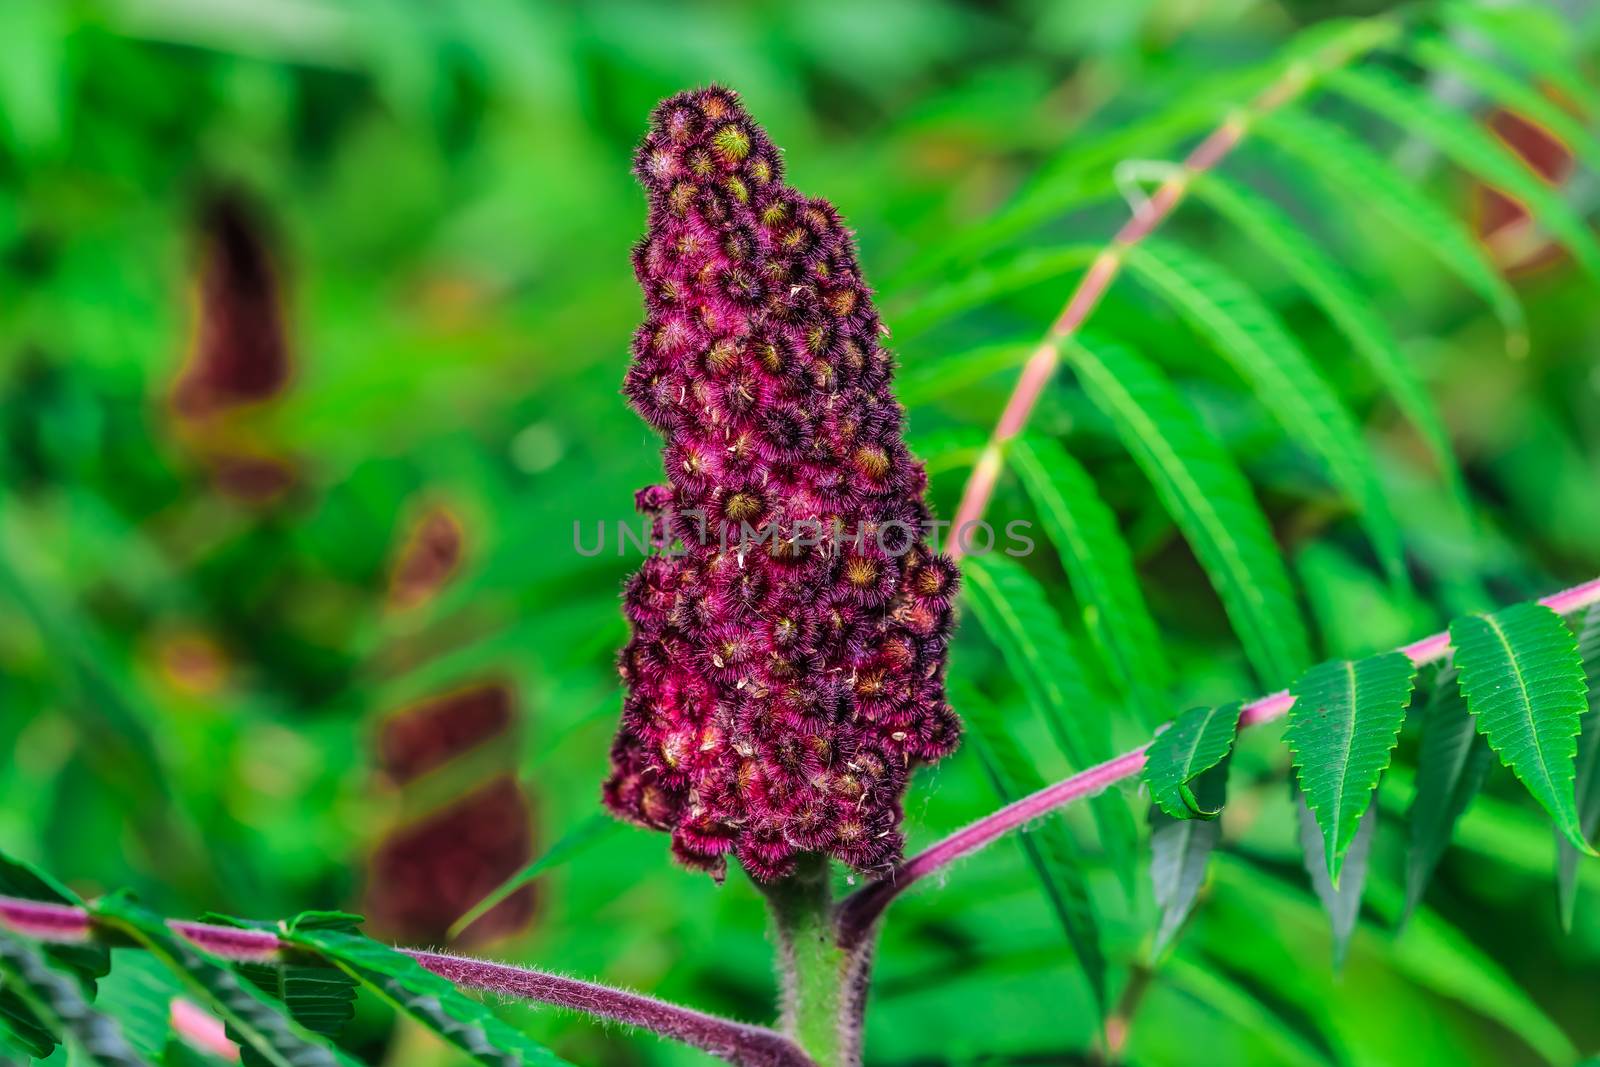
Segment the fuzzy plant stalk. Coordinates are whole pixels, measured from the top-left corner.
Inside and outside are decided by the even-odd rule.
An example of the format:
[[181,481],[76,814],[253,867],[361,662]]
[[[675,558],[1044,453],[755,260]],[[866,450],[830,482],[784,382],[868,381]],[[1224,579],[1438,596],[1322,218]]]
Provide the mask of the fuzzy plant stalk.
[[780,153],[730,90],[714,87],[673,96],[657,107],[634,168],[648,195],[648,231],[634,251],[634,266],[647,306],[623,389],[635,410],[662,435],[666,481],[637,493],[657,547],[627,584],[623,603],[632,634],[618,664],[627,693],[603,800],[622,819],[667,832],[677,861],[722,879],[730,856],[770,895],[789,962],[785,1018],[821,1063],[846,1062],[855,1053],[837,1018],[851,997],[837,988],[855,965],[819,946],[832,919],[826,884],[830,858],[875,879],[893,870],[903,853],[902,800],[911,771],[954,750],[960,726],[944,695],[944,671],[958,571],[927,543],[926,475],[902,441],[903,411],[890,390],[892,361],[848,231],[829,202],[804,196],[784,183]]

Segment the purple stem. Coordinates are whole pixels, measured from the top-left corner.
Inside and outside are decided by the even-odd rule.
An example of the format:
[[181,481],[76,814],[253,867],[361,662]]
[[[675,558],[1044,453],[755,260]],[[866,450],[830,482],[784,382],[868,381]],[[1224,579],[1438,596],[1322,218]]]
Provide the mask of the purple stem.
[[[461,987],[558,1006],[592,1016],[623,1022],[684,1043],[743,1067],[815,1067],[813,1062],[796,1044],[774,1030],[721,1018],[649,997],[594,983],[508,965],[440,953],[400,949],[430,971]],[[77,907],[0,896],[0,924],[34,940],[61,943],[84,942],[95,936],[92,915]],[[213,956],[234,960],[265,961],[276,959],[283,945],[271,931],[243,929],[171,919],[170,928]]]
[[[915,882],[980,849],[1014,829],[1074,801],[1094,795],[1116,783],[1135,777],[1144,767],[1147,744],[1032,793],[971,824],[907,860],[885,878],[860,889],[839,903],[836,922],[840,944],[847,947],[861,942],[890,903]],[[1281,690],[1244,705],[1239,716],[1240,729],[1284,717],[1295,702],[1288,690]],[[1600,602],[1600,577],[1542,599],[1540,603],[1564,616]],[[1450,635],[1446,630],[1397,649],[1420,666],[1444,658],[1450,651]]]

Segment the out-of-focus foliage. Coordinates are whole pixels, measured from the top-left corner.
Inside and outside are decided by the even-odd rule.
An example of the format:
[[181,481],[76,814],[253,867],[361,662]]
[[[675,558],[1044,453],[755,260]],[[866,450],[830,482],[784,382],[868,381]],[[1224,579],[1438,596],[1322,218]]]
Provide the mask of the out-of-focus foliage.
[[[44,864],[86,896],[127,884],[162,914],[288,915],[312,906],[365,909],[395,938],[442,939],[451,918],[418,905],[472,902],[593,816],[619,701],[612,657],[625,636],[616,593],[638,556],[618,541],[636,487],[659,479],[658,442],[616,393],[641,305],[627,263],[644,215],[628,158],[656,99],[715,79],[733,87],[784,147],[793,184],[833,199],[854,228],[893,335],[912,436],[945,517],[1023,359],[1127,208],[1122,199],[1253,93],[1302,28],[1345,10],[1296,2],[647,4],[11,0],[0,12],[0,745],[0,847]],[[1565,128],[1410,38],[1376,57],[1430,107],[1399,115],[1389,82],[1345,84],[1263,124],[1223,169],[1310,238],[1343,276],[1284,269],[1281,250],[1199,189],[1161,235],[1200,266],[1117,283],[1031,425],[1081,464],[1122,540],[1170,670],[1151,692],[1120,684],[1145,626],[1096,614],[1131,594],[1069,554],[1051,499],[1085,480],[1024,460],[990,507],[992,521],[1033,520],[1039,552],[990,567],[1053,615],[1048,639],[1084,654],[1081,687],[1108,715],[1064,722],[967,614],[952,656],[959,681],[982,688],[1012,744],[972,744],[913,786],[907,816],[914,849],[1035,780],[1014,766],[1017,744],[1044,781],[1103,751],[1084,726],[1134,744],[1162,714],[1284,685],[1316,655],[1354,659],[1600,570],[1600,389],[1594,283],[1563,249],[1592,258],[1595,15],[1556,4],[1461,9],[1428,27],[1569,116]],[[866,1043],[874,1063],[1069,1061],[1094,1043],[1098,1013],[1069,936],[1096,926],[1134,1063],[1248,1063],[1568,1062],[1600,1048],[1598,864],[1578,862],[1571,936],[1560,935],[1554,835],[1510,773],[1491,768],[1404,932],[1406,823],[1422,730],[1415,714],[1353,847],[1365,852],[1365,894],[1339,979],[1325,915],[1307,879],[1278,729],[1244,737],[1231,758],[1227,815],[1194,918],[1165,958],[1149,959],[1157,909],[1105,807],[1070,811],[1041,842],[1003,842],[895,906],[880,953]],[[465,934],[506,957],[608,980],[753,1020],[767,1017],[775,994],[760,897],[737,873],[722,887],[672,867],[657,836],[626,828],[576,848]],[[690,1063],[698,1054],[511,1005],[502,1015],[573,1063]],[[444,1043],[365,996],[342,1043],[390,1063],[453,1062]],[[464,734],[416,727],[439,702],[486,691],[507,710]],[[1487,181],[1527,187],[1518,155],[1548,178],[1558,244]],[[208,358],[218,335],[265,348],[284,371],[242,381]],[[1358,444],[1299,369],[1301,356],[1350,413]],[[1050,894],[1076,849],[1088,875]],[[1153,432],[1132,419],[1157,404],[1167,413]],[[1409,582],[1384,570],[1398,540]],[[1222,277],[1263,307],[1246,316]],[[112,975],[102,996],[138,997]],[[1443,433],[1462,478],[1437,454]]]

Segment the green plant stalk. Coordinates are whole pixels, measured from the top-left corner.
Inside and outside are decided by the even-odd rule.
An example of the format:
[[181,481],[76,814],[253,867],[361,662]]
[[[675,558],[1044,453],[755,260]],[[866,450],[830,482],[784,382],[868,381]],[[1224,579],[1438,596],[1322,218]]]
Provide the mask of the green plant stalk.
[[809,1054],[819,1067],[853,1067],[861,1061],[860,1011],[871,947],[842,948],[837,940],[827,858],[820,855],[806,856],[794,876],[764,888],[777,930],[782,1003],[780,1030]]

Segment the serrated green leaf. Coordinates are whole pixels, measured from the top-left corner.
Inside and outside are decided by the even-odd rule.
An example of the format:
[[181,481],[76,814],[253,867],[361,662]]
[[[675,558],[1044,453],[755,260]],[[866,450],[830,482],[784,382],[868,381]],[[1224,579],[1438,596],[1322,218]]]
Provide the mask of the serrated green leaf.
[[113,1020],[93,1008],[80,987],[74,980],[51,969],[43,953],[27,942],[5,931],[0,931],[0,974],[5,980],[7,991],[17,996],[45,1026],[69,1039],[76,1053],[91,1063],[111,1067],[136,1067],[146,1063],[128,1043]]
[[1545,94],[1482,57],[1436,33],[1417,37],[1411,44],[1411,51],[1419,63],[1428,68],[1453,74],[1496,105],[1544,128],[1593,169],[1600,169],[1600,143],[1580,121]]
[[1373,797],[1383,771],[1387,769],[1409,705],[1417,666],[1402,653],[1392,652],[1355,661],[1339,660],[1318,664],[1295,681],[1289,688],[1295,699],[1289,711],[1285,739],[1290,748],[1302,796],[1313,811],[1323,834],[1330,883],[1338,887],[1344,856]]
[[1309,659],[1308,642],[1291,586],[1268,524],[1238,468],[1157,369],[1124,347],[1073,339],[1064,349],[1091,401],[1113,422],[1121,441],[1150,482],[1207,573],[1256,672],[1267,685],[1281,684],[1300,670]]
[[1155,626],[1140,590],[1132,559],[1113,512],[1103,503],[1088,472],[1054,439],[1029,435],[1011,442],[1009,460],[1036,506],[1045,531],[1055,546],[1082,612],[1084,627],[1116,689],[1126,693],[1150,726],[1163,716],[1163,695],[1170,673]]
[[[83,903],[78,896],[47,873],[0,851],[0,895],[78,906]],[[8,1032],[15,1042],[37,1058],[49,1057],[57,1043],[56,1035],[20,996],[0,983],[0,1032]],[[108,972],[110,964],[109,950],[105,946],[93,944],[61,944],[46,946],[42,951],[51,962],[72,974],[87,997],[93,999],[96,981]]]
[[1316,817],[1308,806],[1303,794],[1296,788],[1295,799],[1304,865],[1317,896],[1330,920],[1333,942],[1333,964],[1336,969],[1342,968],[1360,914],[1360,904],[1366,878],[1371,845],[1378,819],[1378,807],[1370,804],[1361,817],[1356,831],[1344,856],[1341,882],[1336,886],[1328,874],[1323,834]]
[[608,814],[597,814],[582,820],[570,829],[547,850],[495,888],[451,925],[447,934],[452,938],[457,937],[469,926],[519,889],[529,884],[542,874],[571,860],[596,844],[612,836],[621,829],[621,824]]
[[[1221,819],[1174,818],[1153,804],[1148,816],[1151,833],[1151,875],[1155,901],[1162,913],[1152,949],[1152,956],[1160,956],[1175,937],[1192,910],[1204,878],[1207,862],[1221,835]],[[1199,774],[1190,788],[1196,807],[1220,813],[1226,801],[1226,787],[1230,758],[1225,754],[1220,762]]]
[[1579,825],[1575,792],[1576,736],[1587,704],[1584,670],[1574,635],[1556,612],[1532,602],[1512,606],[1490,615],[1463,616],[1451,622],[1450,631],[1460,686],[1469,708],[1494,751],[1545,808],[1567,840],[1583,852],[1592,853]]
[[[1081,658],[1038,582],[1014,560],[991,555],[966,557],[962,565],[962,595],[1016,676],[1064,755],[1079,769],[1112,756],[1106,702],[1090,688]],[[1137,833],[1132,816],[1120,793],[1111,791],[1091,799],[1090,804],[1102,845],[1125,888],[1131,895],[1137,863]]]
[[[311,1032],[334,1040],[354,1015],[355,981],[338,968],[318,960],[287,959],[279,963],[239,962],[235,968],[259,989],[286,1007],[292,1019]],[[362,921],[360,916],[339,912],[305,912],[296,917],[295,922],[304,926],[323,925],[339,929],[354,929]],[[248,929],[278,931],[278,924],[209,913],[205,920]],[[264,1062],[255,1050],[240,1040],[230,1026],[228,1034],[241,1047],[241,1061],[247,1067],[258,1067]]]
[[[1082,855],[1063,816],[1058,811],[1016,837],[1041,884],[1073,950],[1102,1016],[1106,1013],[1106,963],[1101,944],[1099,922],[1089,891]],[[969,687],[960,687],[952,694],[975,743],[986,772],[1003,804],[1043,788],[1046,783],[1006,728],[998,710]]]
[[1399,922],[1403,926],[1422,899],[1428,883],[1451,838],[1457,821],[1479,789],[1493,757],[1486,741],[1475,729],[1475,723],[1461,695],[1454,667],[1446,667],[1437,673],[1426,708],[1417,764],[1415,794],[1408,813],[1410,836],[1406,865],[1405,901]]
[[1218,264],[1179,245],[1149,237],[1126,254],[1127,266],[1176,308],[1244,378],[1290,440],[1297,441],[1324,464],[1332,480],[1356,508],[1391,581],[1403,586],[1407,581],[1402,541],[1370,456],[1351,415],[1280,321],[1252,291]]
[[120,893],[96,900],[91,909],[96,922],[129,936],[164,964],[190,992],[219,1014],[236,1040],[253,1048],[270,1067],[328,1067],[353,1063],[346,1055],[319,1043],[315,1036],[289,1018],[285,1011],[231,969],[172,932],[161,918]]
[[1471,514],[1469,498],[1439,410],[1424,388],[1386,323],[1373,309],[1370,299],[1359,293],[1339,265],[1303,233],[1277,204],[1216,171],[1197,178],[1192,191],[1264,250],[1302,288],[1349,341],[1425,440],[1464,514]]
[[1242,705],[1234,703],[1217,707],[1195,707],[1180,714],[1169,727],[1156,734],[1148,747],[1142,775],[1154,802],[1168,815],[1177,819],[1213,819],[1221,808],[1202,803],[1190,786],[1191,781],[1226,758],[1232,746]]
[[[1588,706],[1580,721],[1575,784],[1580,829],[1585,840],[1592,840],[1600,825],[1600,605],[1588,608],[1578,632],[1578,649],[1584,666]],[[1558,899],[1563,928],[1570,931],[1575,911],[1577,890],[1577,868],[1581,854],[1564,839],[1558,839]]]
[[1582,218],[1517,156],[1468,115],[1448,107],[1386,69],[1373,67],[1356,70],[1341,70],[1329,76],[1329,87],[1383,116],[1400,128],[1423,135],[1459,166],[1520,202],[1541,226],[1566,248],[1591,277],[1600,280],[1600,246]]
[[565,1062],[524,1033],[498,1018],[490,1008],[460,991],[454,984],[422,967],[415,959],[360,934],[323,926],[304,928],[293,925],[281,935],[286,941],[316,953],[337,966],[477,1062],[495,1067],[518,1067],[535,1064],[550,1067],[565,1067]]
[[1339,127],[1295,109],[1285,109],[1263,119],[1255,128],[1259,134],[1323,177],[1362,210],[1379,214],[1390,227],[1411,237],[1488,303],[1508,335],[1508,347],[1516,353],[1526,349],[1527,326],[1518,296],[1486,256],[1483,249],[1457,219],[1452,217],[1371,149]]

